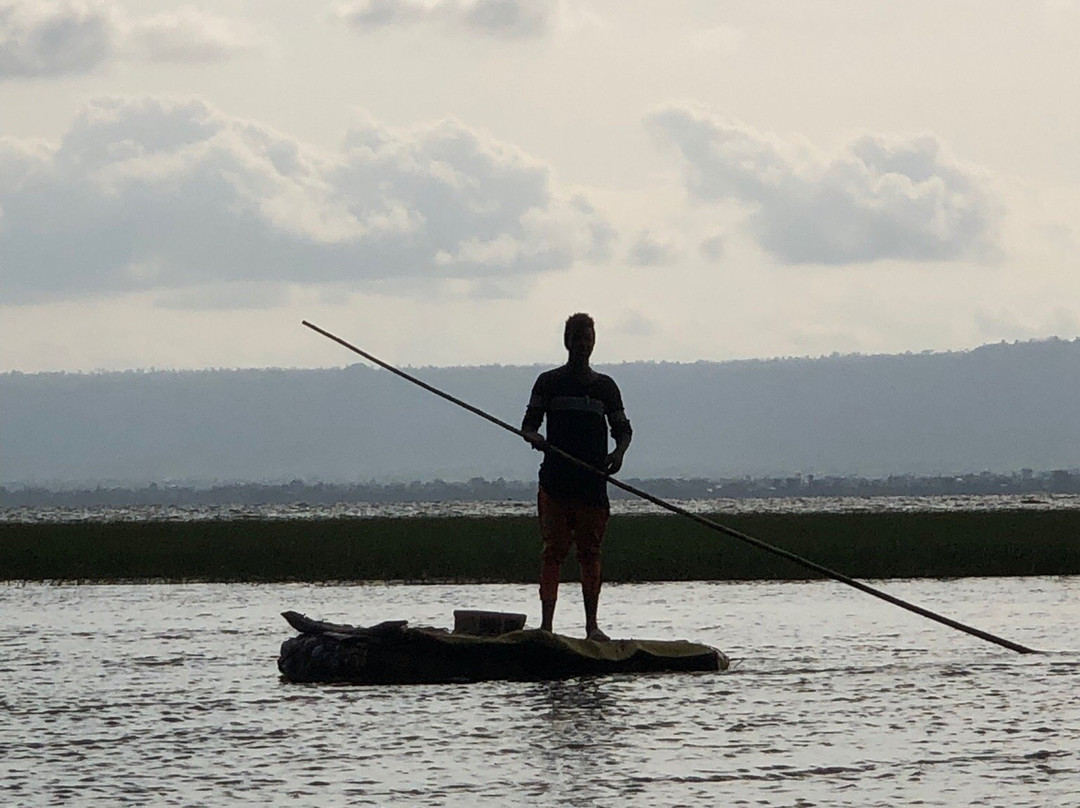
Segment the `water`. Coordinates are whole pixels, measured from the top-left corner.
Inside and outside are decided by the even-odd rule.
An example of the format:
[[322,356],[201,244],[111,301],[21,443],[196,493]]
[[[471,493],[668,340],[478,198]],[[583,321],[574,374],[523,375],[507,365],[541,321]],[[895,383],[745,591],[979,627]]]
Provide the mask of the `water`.
[[[292,633],[278,612],[292,608],[320,618],[364,624],[405,617],[415,624],[450,625],[453,608],[498,608],[537,616],[534,586],[113,585],[99,586],[1,585],[0,806],[442,805],[451,806],[669,806],[707,804],[761,806],[1080,806],[1080,577],[885,581],[887,591],[1052,654],[1021,656],[913,616],[833,582],[680,583],[607,586],[601,612],[612,635],[700,640],[724,649],[735,661],[729,673],[598,677],[551,683],[487,683],[463,686],[341,687],[283,685],[274,663],[280,643]],[[566,586],[555,628],[570,634],[580,630],[580,595]]]
[[[0,522],[26,522],[189,521],[250,519],[293,520],[370,517],[410,518],[419,517],[535,516],[536,502],[512,501],[441,501],[433,502],[307,504],[303,503],[240,505],[149,505],[97,506],[82,508],[56,506],[0,507]],[[670,501],[691,512],[730,514],[757,513],[848,513],[1037,510],[1080,510],[1080,494],[1045,494],[1039,495],[1001,494],[997,495],[947,495],[925,496],[724,498]],[[667,512],[658,506],[640,499],[612,499],[611,508],[613,515]]]

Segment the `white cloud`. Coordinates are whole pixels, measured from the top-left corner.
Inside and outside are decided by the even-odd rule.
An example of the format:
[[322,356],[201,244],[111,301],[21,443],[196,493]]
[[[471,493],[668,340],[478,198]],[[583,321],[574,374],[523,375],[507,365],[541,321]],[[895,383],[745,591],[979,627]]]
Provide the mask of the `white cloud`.
[[51,77],[92,73],[115,58],[128,57],[146,61],[191,63],[220,61],[256,45],[257,38],[250,26],[188,7],[145,18],[128,19],[115,3],[105,0],[66,0],[62,2],[37,2],[33,0],[16,0],[0,4],[0,80],[35,77]]
[[166,291],[237,282],[356,283],[377,278],[477,278],[538,273],[604,252],[612,231],[584,199],[558,195],[546,167],[516,150],[450,120],[400,131],[369,122],[349,133],[342,152],[326,153],[254,122],[226,116],[200,100],[145,99],[102,99],[85,106],[59,144],[47,146],[0,139],[0,271],[8,302],[72,297],[145,289]]
[[558,0],[357,0],[338,6],[337,15],[359,31],[368,31],[391,26],[409,25],[419,23],[433,23],[472,33],[499,38],[529,38],[545,35],[554,25],[558,10]]
[[159,14],[132,23],[128,32],[127,47],[132,54],[147,61],[181,63],[222,61],[256,46],[259,38],[249,24],[212,15],[191,7],[183,7],[175,11]]
[[112,56],[118,39],[119,19],[111,3],[65,1],[58,3],[17,1],[0,4],[0,79],[13,78],[58,76],[92,71]]
[[692,106],[670,105],[648,116],[647,125],[665,141],[674,144],[686,162],[688,193],[700,202],[734,200],[748,208],[751,228],[761,247],[787,263],[843,264],[887,259],[928,260],[954,260],[988,254],[994,246],[993,228],[1000,210],[976,173],[952,160],[937,137],[925,136],[903,139],[870,134],[857,138],[831,159],[823,158],[807,145],[763,134],[747,126]]

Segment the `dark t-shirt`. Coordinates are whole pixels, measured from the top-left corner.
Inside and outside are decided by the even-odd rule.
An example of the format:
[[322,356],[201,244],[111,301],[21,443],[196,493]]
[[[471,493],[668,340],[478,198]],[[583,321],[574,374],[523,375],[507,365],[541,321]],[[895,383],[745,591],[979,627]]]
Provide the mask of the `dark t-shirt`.
[[[538,431],[543,420],[547,418],[546,441],[594,467],[602,469],[608,452],[608,424],[614,439],[631,434],[631,427],[625,415],[620,390],[609,376],[592,371],[588,382],[578,380],[568,365],[541,373],[535,382],[522,426],[525,431]],[[606,481],[602,476],[589,471],[553,453],[546,453],[539,474],[540,485],[553,497],[589,505],[608,505]]]

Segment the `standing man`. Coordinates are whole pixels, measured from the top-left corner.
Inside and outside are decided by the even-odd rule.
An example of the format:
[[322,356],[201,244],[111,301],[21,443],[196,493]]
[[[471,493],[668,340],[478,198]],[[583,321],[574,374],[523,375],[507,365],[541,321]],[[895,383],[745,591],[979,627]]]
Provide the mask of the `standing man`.
[[[608,475],[619,472],[633,431],[624,411],[620,392],[613,379],[590,368],[589,360],[595,344],[594,322],[588,314],[577,313],[567,319],[563,339],[568,353],[567,364],[541,374],[535,382],[521,428],[528,443],[545,454],[539,473],[538,512],[543,545],[540,584],[543,630],[551,632],[558,591],[560,566],[574,543],[580,568],[587,638],[595,640],[608,640],[597,624],[597,610],[601,584],[601,546],[610,514],[606,478],[546,449],[554,446]],[[545,416],[547,420],[547,440],[538,432]],[[614,451],[608,452],[608,427],[615,442]]]

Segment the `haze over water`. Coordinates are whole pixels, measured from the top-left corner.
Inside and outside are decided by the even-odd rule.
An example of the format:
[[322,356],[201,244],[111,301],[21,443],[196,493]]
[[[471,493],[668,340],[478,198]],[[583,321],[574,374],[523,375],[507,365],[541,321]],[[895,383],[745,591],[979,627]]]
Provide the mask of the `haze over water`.
[[[52,586],[41,584],[0,586],[0,603],[8,628],[0,638],[0,670],[8,683],[0,701],[1,803],[12,806],[437,805],[667,806],[705,804],[786,806],[1069,805],[1080,799],[1080,642],[1080,578],[885,581],[887,591],[1049,653],[1023,657],[910,615],[832,582],[639,584],[606,586],[601,615],[613,636],[685,637],[715,645],[733,657],[733,670],[719,674],[597,677],[552,683],[490,683],[464,686],[334,687],[285,685],[274,667],[278,647],[292,632],[277,613],[292,608],[326,619],[365,624],[402,617],[418,624],[449,626],[453,608],[494,608],[525,612],[536,625],[535,587],[528,585],[447,586],[177,585]],[[572,585],[564,588],[555,630],[579,633],[580,597]]]

